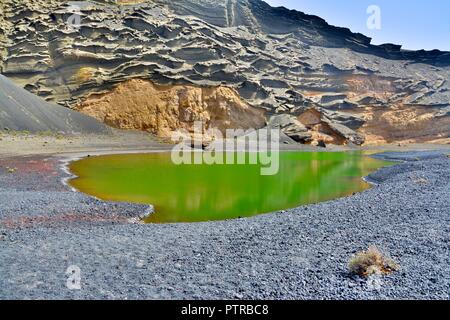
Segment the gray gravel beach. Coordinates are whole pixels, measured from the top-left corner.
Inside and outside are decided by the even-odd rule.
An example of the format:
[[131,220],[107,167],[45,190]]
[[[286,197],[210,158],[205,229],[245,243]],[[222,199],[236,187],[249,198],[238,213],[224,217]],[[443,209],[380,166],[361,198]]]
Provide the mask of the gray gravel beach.
[[[208,223],[152,225],[131,224],[130,219],[143,213],[145,206],[101,202],[71,190],[60,182],[67,174],[60,169],[61,156],[35,156],[0,159],[0,299],[266,299],[450,299],[450,160],[445,153],[435,152],[385,153],[376,157],[406,161],[371,174],[369,180],[376,183],[370,190],[345,198],[252,218]],[[401,265],[401,270],[388,276],[368,280],[350,275],[347,266],[348,260],[355,252],[365,249],[370,245],[376,245]],[[71,290],[66,286],[68,266],[78,266],[81,271],[81,290]],[[18,168],[13,174],[7,168]]]

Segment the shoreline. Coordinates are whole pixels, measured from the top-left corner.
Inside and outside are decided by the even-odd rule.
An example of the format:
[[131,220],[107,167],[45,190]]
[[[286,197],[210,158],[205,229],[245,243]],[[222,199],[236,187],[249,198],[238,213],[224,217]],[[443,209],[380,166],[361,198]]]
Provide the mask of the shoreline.
[[[108,202],[116,202],[113,200],[102,199],[78,189],[74,187],[70,184],[70,181],[79,177],[70,170],[70,164],[90,157],[124,154],[134,154],[138,153],[142,154],[163,153],[168,153],[168,150],[153,150],[149,151],[143,150],[134,150],[129,151],[125,151],[118,153],[101,151],[97,153],[80,153],[76,155],[59,155],[60,168],[65,175],[61,179],[62,183],[73,192],[80,193],[99,201]],[[147,224],[144,220],[154,213],[155,204],[146,204],[140,203],[140,205],[148,205],[146,212],[137,217],[130,220],[130,223],[138,223]],[[271,214],[275,212],[291,210],[302,206],[316,204],[324,201],[320,201],[318,202],[313,202],[297,206],[298,207],[292,207],[271,212],[262,212],[246,218],[254,217],[260,215]],[[348,152],[363,152],[362,157],[371,157],[377,159],[374,155],[378,155],[378,153],[368,155],[363,153],[365,151],[351,150],[346,151],[338,150],[333,151],[329,150],[321,152],[337,152],[341,153]],[[377,182],[370,180],[370,174],[359,178],[367,184],[369,188],[373,187]],[[320,152],[309,150],[310,151],[289,150],[280,150],[279,153],[288,152]],[[230,218],[232,219],[204,221],[199,222],[208,222],[221,221],[234,220],[239,218]],[[341,196],[328,201],[335,200],[346,197],[348,196]],[[193,152],[205,152],[200,150],[193,150]],[[359,193],[368,189],[364,189],[355,193]],[[400,161],[391,160],[392,163]],[[383,160],[382,156],[377,158]],[[123,203],[127,203],[126,201],[122,201]],[[175,222],[179,224],[183,222]],[[164,223],[168,225],[172,223]],[[138,203],[133,203],[137,205]]]
[[[22,134],[10,134],[0,133],[0,159],[5,158],[23,156],[37,156],[41,155],[54,156],[101,155],[111,154],[134,153],[159,152],[170,151],[174,145],[165,143],[159,140],[155,137],[147,133],[134,131],[116,131],[108,135],[77,135],[65,137],[60,137],[56,135]],[[298,144],[280,144],[280,151],[326,152],[353,151],[376,152],[384,152],[386,151],[397,152],[447,150],[450,152],[450,144],[429,144],[425,143],[411,144],[403,144],[394,143],[382,145],[369,145],[360,147],[350,146],[329,145],[325,148]]]
[[[393,166],[381,168],[367,177],[377,184],[352,196],[248,218],[210,222],[170,224],[131,224],[148,206],[100,201],[79,192],[72,192],[59,180],[67,175],[61,167],[61,159],[75,153],[0,157],[1,167],[14,162],[20,169],[10,175],[0,168],[0,242],[4,248],[0,254],[0,273],[5,276],[0,279],[0,299],[237,299],[448,299],[450,267],[447,246],[449,240],[450,210],[448,184],[450,180],[450,161],[446,147],[441,151],[412,151],[405,153],[383,153],[375,156],[390,160],[404,161]],[[382,287],[378,290],[371,289],[365,279],[348,274],[346,264],[351,255],[374,243],[403,266],[401,271],[382,278]],[[66,268],[72,265],[79,265],[84,275],[81,290],[75,291],[65,288]]]

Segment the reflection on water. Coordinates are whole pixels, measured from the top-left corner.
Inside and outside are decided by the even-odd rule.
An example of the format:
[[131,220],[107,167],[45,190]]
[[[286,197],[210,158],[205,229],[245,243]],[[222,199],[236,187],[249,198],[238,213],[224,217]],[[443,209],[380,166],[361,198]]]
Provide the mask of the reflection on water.
[[192,222],[227,219],[250,216],[332,199],[361,191],[369,187],[361,178],[376,169],[388,163],[367,157],[359,153],[336,153],[280,152],[280,172],[273,176],[261,176],[259,165],[173,165],[169,153],[118,155],[113,155],[87,158],[73,163],[70,168],[79,178],[72,180],[71,184],[77,189],[105,200],[124,201],[155,205],[156,212],[147,222],[157,223],[178,222]]

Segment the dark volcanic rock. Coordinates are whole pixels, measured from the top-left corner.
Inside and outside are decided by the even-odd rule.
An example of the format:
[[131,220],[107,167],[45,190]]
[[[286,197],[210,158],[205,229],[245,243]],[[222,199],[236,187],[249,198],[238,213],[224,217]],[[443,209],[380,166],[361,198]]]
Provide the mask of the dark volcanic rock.
[[335,123],[331,121],[327,122],[330,128],[338,134],[343,137],[348,141],[356,145],[361,145],[365,142],[365,138],[361,135],[345,126],[338,123]]
[[286,114],[278,115],[272,116],[269,120],[268,126],[271,128],[280,129],[282,133],[283,133],[295,141],[301,143],[305,143],[311,141],[311,137],[313,136],[309,133],[307,128],[293,116]]

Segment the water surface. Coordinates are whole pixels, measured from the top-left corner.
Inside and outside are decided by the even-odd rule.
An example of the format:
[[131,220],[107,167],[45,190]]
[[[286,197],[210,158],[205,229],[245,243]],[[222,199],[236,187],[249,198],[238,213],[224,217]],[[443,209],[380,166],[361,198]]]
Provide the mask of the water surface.
[[374,159],[357,152],[325,152],[321,153],[307,152],[280,152],[280,169],[277,175],[269,176],[261,176],[261,165],[174,165],[171,160],[170,153],[111,155],[86,158],[72,163],[69,168],[78,178],[72,180],[71,185],[81,191],[104,200],[122,201],[155,205],[156,212],[146,221],[151,223],[192,222],[219,220],[251,216],[333,199],[364,190],[370,186],[361,178],[389,163]]

